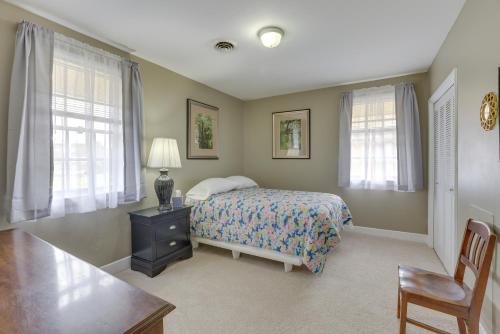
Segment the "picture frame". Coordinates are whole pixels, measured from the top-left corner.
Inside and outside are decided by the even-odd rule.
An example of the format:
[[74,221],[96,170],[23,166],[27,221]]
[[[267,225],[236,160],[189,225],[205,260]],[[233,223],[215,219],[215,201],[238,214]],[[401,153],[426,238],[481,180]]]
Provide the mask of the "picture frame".
[[299,109],[290,111],[272,112],[272,159],[310,159],[311,155],[310,142],[311,135],[310,126],[310,109]]
[[208,104],[191,99],[187,99],[187,159],[206,159],[211,160],[218,159],[219,147],[219,108]]

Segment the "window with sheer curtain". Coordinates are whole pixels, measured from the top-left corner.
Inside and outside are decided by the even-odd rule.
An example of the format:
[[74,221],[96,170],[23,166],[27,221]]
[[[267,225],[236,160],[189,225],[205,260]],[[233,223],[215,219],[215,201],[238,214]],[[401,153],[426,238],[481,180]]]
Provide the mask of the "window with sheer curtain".
[[385,86],[353,91],[352,104],[351,156],[350,182],[352,187],[372,189],[396,190],[398,181],[397,140],[395,102],[395,86]]
[[122,84],[121,61],[118,57],[100,50],[56,34],[55,41],[52,85],[53,143],[53,154],[54,158],[52,216],[61,216],[67,213],[80,213],[108,207],[116,207],[123,195],[124,183],[124,162],[122,116]]

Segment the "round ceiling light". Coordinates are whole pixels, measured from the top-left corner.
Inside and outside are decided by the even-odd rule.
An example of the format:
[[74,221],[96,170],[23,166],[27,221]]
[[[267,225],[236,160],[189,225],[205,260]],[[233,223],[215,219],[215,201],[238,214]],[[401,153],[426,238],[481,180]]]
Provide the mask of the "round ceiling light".
[[263,45],[268,48],[274,48],[278,46],[279,45],[284,34],[284,32],[281,28],[277,27],[266,27],[259,30],[258,35]]

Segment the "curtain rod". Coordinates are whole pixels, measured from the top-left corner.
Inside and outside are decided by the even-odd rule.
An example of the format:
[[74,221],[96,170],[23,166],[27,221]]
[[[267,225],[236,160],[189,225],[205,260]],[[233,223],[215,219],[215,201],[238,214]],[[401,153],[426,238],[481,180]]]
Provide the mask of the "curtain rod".
[[56,32],[51,29],[39,24],[23,19],[19,24],[27,24],[35,26],[52,31],[54,34],[54,39],[56,39],[60,42],[67,44],[73,47],[77,47],[87,51],[91,51],[99,55],[108,56],[106,57],[115,58],[121,61],[126,61],[137,65],[139,64],[135,62],[126,57],[124,57],[114,53],[81,41],[75,38],[66,35],[62,33]]

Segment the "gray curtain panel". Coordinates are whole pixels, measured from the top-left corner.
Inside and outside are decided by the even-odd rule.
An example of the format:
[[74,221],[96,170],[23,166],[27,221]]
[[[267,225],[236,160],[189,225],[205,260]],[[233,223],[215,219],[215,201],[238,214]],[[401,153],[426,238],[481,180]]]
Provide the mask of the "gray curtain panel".
[[122,63],[123,105],[123,125],[124,147],[124,202],[134,202],[139,201],[146,196],[145,191],[145,180],[143,164],[144,160],[143,137],[143,86],[138,64],[124,59]]
[[346,92],[341,94],[339,109],[340,114],[339,129],[339,145],[338,168],[338,187],[350,187],[351,148],[351,126],[352,116],[353,96],[352,92]]
[[412,83],[396,85],[395,90],[396,112],[398,148],[397,146],[398,160],[398,190],[412,192],[423,188],[423,172],[419,115],[418,100]]
[[53,50],[54,46],[54,35],[52,31],[28,22],[22,22],[18,27],[16,38],[15,50],[11,78],[9,106],[7,146],[7,181],[5,198],[6,200],[7,218],[10,222],[17,222],[36,219],[50,215],[50,209],[52,194],[52,122],[51,117]]

